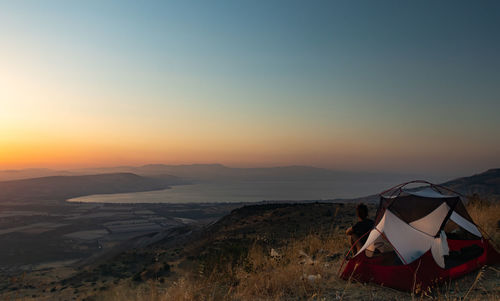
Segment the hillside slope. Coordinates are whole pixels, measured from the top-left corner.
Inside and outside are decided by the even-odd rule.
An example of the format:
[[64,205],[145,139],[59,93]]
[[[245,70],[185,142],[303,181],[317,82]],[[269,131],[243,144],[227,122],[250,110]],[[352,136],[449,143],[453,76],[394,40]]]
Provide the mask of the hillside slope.
[[485,172],[468,177],[464,177],[456,179],[446,182],[441,185],[452,189],[465,195],[477,194],[484,197],[490,197],[496,199],[500,199],[500,169],[490,169]]
[[133,192],[165,189],[170,187],[168,181],[163,179],[156,179],[139,176],[131,173],[113,173],[111,174],[88,175],[82,176],[55,176],[27,179],[0,182],[0,202],[10,201],[11,202],[25,202],[45,200],[63,200],[75,197],[94,194],[103,194]]

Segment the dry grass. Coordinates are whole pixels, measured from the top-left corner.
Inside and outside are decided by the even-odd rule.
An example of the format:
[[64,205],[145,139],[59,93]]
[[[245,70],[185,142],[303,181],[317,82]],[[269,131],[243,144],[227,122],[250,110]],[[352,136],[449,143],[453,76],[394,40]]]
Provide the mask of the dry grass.
[[[238,264],[220,263],[220,267],[209,274],[197,272],[186,273],[175,282],[165,285],[154,282],[147,283],[137,286],[130,284],[126,286],[122,285],[100,296],[104,300],[151,300],[155,301],[170,300],[319,300],[425,300],[429,299],[440,300],[498,300],[500,296],[498,285],[500,271],[495,267],[485,267],[475,274],[446,283],[430,292],[418,295],[401,292],[371,284],[362,284],[338,279],[337,273],[345,252],[349,246],[346,238],[341,230],[335,229],[325,234],[312,234],[300,239],[292,239],[280,249],[272,249],[264,244],[256,242],[251,246],[245,258]],[[469,204],[468,209],[473,219],[499,244],[500,234],[497,225],[500,214],[500,204]]]
[[[318,235],[312,234],[301,240],[292,241],[282,249],[276,251],[276,255],[272,257],[270,251],[256,245],[250,250],[248,258],[253,269],[239,269],[238,274],[239,284],[235,289],[233,296],[241,300],[297,298],[305,298],[324,295],[325,283],[336,280],[336,270],[337,262],[347,247],[345,238],[337,233],[322,237]],[[338,256],[336,261],[329,260],[332,256]]]
[[496,246],[500,246],[500,231],[499,227],[500,215],[500,203],[479,202],[475,202],[466,207],[469,213],[472,218],[481,229],[489,235],[496,245]]

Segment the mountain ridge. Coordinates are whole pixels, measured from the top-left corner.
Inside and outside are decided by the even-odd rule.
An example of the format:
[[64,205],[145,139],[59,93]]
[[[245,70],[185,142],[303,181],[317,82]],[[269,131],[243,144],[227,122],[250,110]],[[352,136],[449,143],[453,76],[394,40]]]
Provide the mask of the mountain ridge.
[[418,175],[386,172],[364,171],[353,171],[335,170],[326,168],[301,165],[292,165],[268,167],[231,167],[216,163],[212,164],[184,164],[178,165],[156,164],[148,164],[140,166],[123,166],[92,168],[61,170],[39,169],[31,169],[12,171],[0,170],[0,181],[12,179],[32,178],[34,173],[37,176],[68,175],[77,175],[111,173],[129,172],[144,176],[156,176],[164,174],[169,174],[184,178],[187,180],[198,181],[239,180],[259,180],[263,178],[276,179],[287,179],[294,178],[298,180],[337,179],[341,178],[346,179],[360,178],[367,179],[371,177],[395,179],[408,179],[418,177]]

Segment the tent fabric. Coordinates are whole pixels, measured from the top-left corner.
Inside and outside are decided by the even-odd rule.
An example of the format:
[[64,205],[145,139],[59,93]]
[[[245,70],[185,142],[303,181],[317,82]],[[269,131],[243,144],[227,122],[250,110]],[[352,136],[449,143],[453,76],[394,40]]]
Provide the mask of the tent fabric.
[[433,211],[427,215],[417,220],[410,223],[410,226],[429,235],[434,236],[439,232],[442,221],[445,219],[450,209],[450,207],[445,203],[443,203]]
[[405,190],[406,193],[416,196],[420,197],[431,198],[455,198],[456,196],[449,195],[445,195],[438,192],[430,187],[426,187],[426,188],[415,191],[411,191]]
[[470,216],[463,203],[461,201],[457,203],[454,209],[454,213],[455,212],[465,219],[474,224],[473,220]]
[[433,242],[431,246],[431,253],[437,265],[441,267],[441,268],[445,268],[445,260],[444,256],[450,255],[449,254],[449,248],[446,235],[444,231],[441,231],[440,236],[435,238],[434,238]]
[[482,237],[481,233],[475,225],[467,220],[457,213],[453,212],[450,217],[451,220],[469,232],[479,237]]
[[[381,196],[379,207],[377,212],[378,220],[375,227],[370,231],[365,243],[355,256],[349,260],[341,275],[345,279],[353,278],[363,282],[371,281],[398,289],[407,290],[415,290],[414,283],[426,288],[438,282],[459,277],[476,269],[485,264],[492,264],[500,261],[500,256],[488,241],[484,239],[468,213],[459,196],[455,195],[445,195],[432,188],[426,188],[419,191],[406,191],[401,189],[398,195],[389,197]],[[449,220],[481,239],[477,240],[463,240],[449,239],[444,230],[444,226]]]
[[406,263],[410,263],[417,259],[427,251],[429,250],[433,242],[434,238],[415,229],[387,210],[386,213],[386,221],[382,232],[384,233],[389,241],[397,251],[397,253],[401,260]]
[[443,240],[444,231],[438,238],[418,230],[402,221],[388,210],[387,210],[384,216],[374,229],[370,233],[365,243],[356,255],[362,252],[374,244],[383,233],[387,239],[394,247],[397,251],[398,257],[407,264],[413,262],[430,249],[432,249],[432,254],[440,266],[444,267],[444,261],[443,256],[448,254],[447,251],[446,235]]
[[363,282],[371,282],[404,291],[413,291],[417,289],[424,291],[438,283],[451,279],[455,279],[476,270],[485,265],[489,265],[500,263],[500,256],[491,245],[488,240],[447,240],[451,251],[456,251],[472,245],[477,245],[483,249],[482,254],[478,257],[451,268],[445,269],[437,265],[430,251],[427,252],[417,260],[407,265],[385,265],[381,264],[382,257],[368,258],[365,253],[361,253],[348,261],[346,266],[341,275],[341,278],[347,280],[351,279]]
[[[428,215],[445,202],[450,208],[460,207],[458,206],[461,202],[459,197],[447,198],[425,198],[412,195],[405,195],[394,199],[386,199],[382,197],[381,203],[385,204],[386,208],[379,209],[380,214],[382,214],[384,210],[390,209],[395,214],[407,223],[411,223]],[[466,212],[465,207],[460,213]]]

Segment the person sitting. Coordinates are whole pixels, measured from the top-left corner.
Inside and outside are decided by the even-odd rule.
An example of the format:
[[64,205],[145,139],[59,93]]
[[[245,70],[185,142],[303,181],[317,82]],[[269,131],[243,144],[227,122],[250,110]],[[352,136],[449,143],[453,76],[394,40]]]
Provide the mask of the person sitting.
[[350,240],[350,244],[353,245],[355,244],[355,254],[359,251],[366,241],[368,236],[366,233],[370,231],[374,226],[374,221],[368,218],[368,209],[365,204],[361,203],[356,208],[356,213],[358,218],[358,222],[353,226],[346,230],[346,235],[348,235]]

